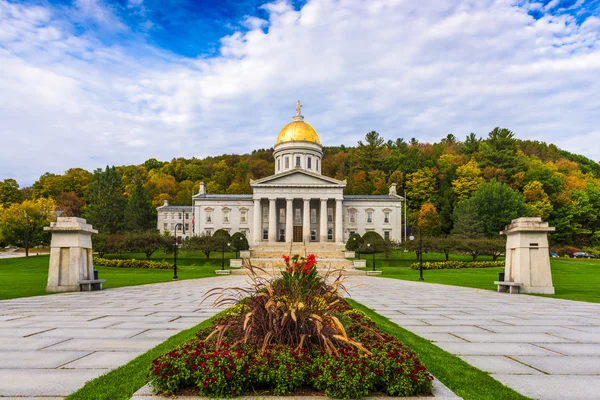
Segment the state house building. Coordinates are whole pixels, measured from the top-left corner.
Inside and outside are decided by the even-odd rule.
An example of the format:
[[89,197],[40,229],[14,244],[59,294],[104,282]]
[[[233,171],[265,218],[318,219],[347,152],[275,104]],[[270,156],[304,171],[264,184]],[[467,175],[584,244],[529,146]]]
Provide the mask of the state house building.
[[[342,244],[355,232],[362,235],[368,231],[376,231],[384,237],[395,240],[402,240],[402,212],[403,198],[396,193],[396,184],[391,184],[388,195],[344,195],[345,182],[321,174],[323,151],[319,136],[313,127],[304,121],[299,101],[293,120],[280,131],[274,147],[275,170],[273,175],[250,182],[252,194],[207,194],[205,183],[200,183],[199,193],[193,196],[193,206],[169,206],[167,202],[159,208],[157,228],[162,232],[169,229],[172,233],[176,223],[183,223],[186,228],[186,234],[211,234],[220,229],[228,230],[232,234],[239,231],[245,234],[252,246],[277,242],[324,242]],[[178,236],[181,231],[181,225],[178,230]]]

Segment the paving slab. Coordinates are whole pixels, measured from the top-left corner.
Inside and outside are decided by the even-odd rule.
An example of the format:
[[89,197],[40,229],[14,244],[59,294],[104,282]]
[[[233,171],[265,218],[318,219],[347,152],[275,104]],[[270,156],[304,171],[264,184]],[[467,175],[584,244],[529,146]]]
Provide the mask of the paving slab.
[[90,354],[90,352],[82,351],[48,352],[32,351],[2,351],[0,359],[0,374],[2,369],[51,369],[58,368],[63,365],[82,358]]
[[[404,328],[428,339],[441,348],[460,357],[478,368],[490,373],[498,380],[519,392],[532,398],[545,400],[556,399],[567,400],[600,399],[600,304],[573,301],[536,296],[508,294],[485,290],[398,280],[381,277],[358,278],[350,277],[346,285],[352,298],[379,313],[389,315],[390,319]],[[462,338],[465,342],[450,340],[449,335]]]
[[[140,351],[138,352],[98,352],[90,353],[85,356],[63,365],[61,368],[66,369],[103,369],[112,368],[116,365],[124,365],[144,352]],[[61,351],[56,353],[62,353]]]

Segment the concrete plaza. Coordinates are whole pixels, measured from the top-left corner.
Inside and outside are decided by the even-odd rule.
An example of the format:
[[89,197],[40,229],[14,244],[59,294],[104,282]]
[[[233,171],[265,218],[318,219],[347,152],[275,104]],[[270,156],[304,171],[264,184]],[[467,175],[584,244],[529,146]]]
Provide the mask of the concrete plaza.
[[[600,304],[577,302],[524,295],[511,295],[483,290],[370,277],[350,277],[348,286],[351,297],[380,313],[406,329],[435,342],[438,346],[489,373],[499,381],[527,396],[542,399],[597,399],[600,392]],[[61,294],[0,301],[0,397],[57,399],[65,397],[96,377],[115,367],[122,365],[180,331],[196,325],[216,313],[209,302],[199,306],[205,292],[216,286],[233,286],[243,284],[245,276],[229,276],[105,290],[100,292]]]

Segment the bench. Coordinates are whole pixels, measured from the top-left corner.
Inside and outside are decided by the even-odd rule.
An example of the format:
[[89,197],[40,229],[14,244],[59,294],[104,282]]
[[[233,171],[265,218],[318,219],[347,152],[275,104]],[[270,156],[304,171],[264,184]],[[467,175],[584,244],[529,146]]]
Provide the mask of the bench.
[[494,284],[498,285],[498,292],[518,293],[519,293],[520,287],[524,285],[522,283],[510,282],[499,281],[495,281]]
[[102,283],[106,281],[105,280],[95,279],[91,280],[81,280],[77,282],[80,286],[80,290],[83,291],[87,291],[102,290]]

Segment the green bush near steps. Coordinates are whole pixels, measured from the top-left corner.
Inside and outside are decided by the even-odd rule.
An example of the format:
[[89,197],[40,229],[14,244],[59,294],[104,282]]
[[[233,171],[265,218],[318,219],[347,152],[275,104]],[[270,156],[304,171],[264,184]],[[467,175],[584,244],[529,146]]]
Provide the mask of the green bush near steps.
[[174,266],[171,263],[158,261],[139,260],[133,259],[108,259],[104,258],[94,257],[93,261],[94,265],[106,267],[123,268],[131,268],[154,269],[170,269]]
[[[477,268],[486,268],[503,267],[506,263],[503,261],[482,261],[478,262],[458,261],[446,261],[442,262],[423,262],[423,269],[427,270],[450,269]],[[410,268],[416,270],[420,268],[420,263],[411,263]]]

